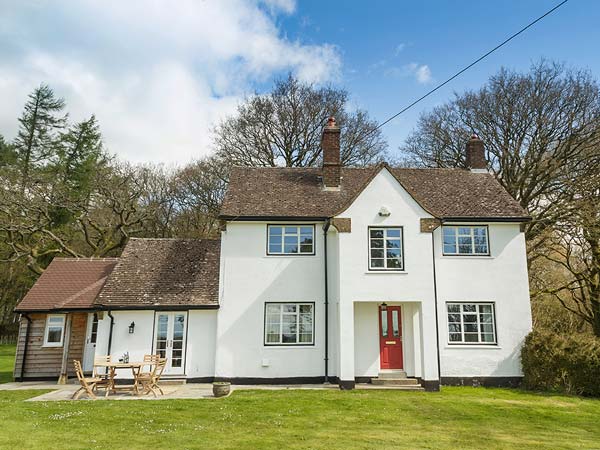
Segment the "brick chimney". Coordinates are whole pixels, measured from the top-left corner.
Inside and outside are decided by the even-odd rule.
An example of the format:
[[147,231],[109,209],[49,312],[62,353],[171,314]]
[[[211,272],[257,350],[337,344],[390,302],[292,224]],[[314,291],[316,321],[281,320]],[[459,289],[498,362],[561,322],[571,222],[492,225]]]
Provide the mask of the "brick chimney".
[[487,172],[487,163],[485,155],[484,142],[474,133],[469,140],[466,145],[466,164],[469,169],[474,172]]
[[329,117],[326,125],[323,130],[321,143],[323,154],[323,162],[322,175],[324,187],[327,189],[338,189],[340,186],[340,174],[341,170],[340,153],[340,128],[336,124],[335,118]]

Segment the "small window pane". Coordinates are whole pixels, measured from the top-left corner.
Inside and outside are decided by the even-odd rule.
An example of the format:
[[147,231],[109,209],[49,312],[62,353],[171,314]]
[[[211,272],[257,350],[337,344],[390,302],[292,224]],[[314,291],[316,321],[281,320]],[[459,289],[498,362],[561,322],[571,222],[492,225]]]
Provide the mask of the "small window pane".
[[388,257],[387,262],[387,267],[390,268],[399,269],[401,268],[401,264],[399,259],[393,258],[395,259],[389,259]]
[[372,239],[371,242],[371,247],[374,248],[382,248],[384,247],[384,243],[383,239]]
[[381,316],[381,324],[382,336],[387,338],[388,334],[388,319],[387,310],[381,310],[380,314]]
[[460,305],[456,304],[449,304],[448,307],[448,312],[460,312]]
[[492,334],[482,334],[482,341],[484,342],[493,343],[494,341],[494,335]]
[[450,322],[461,323],[461,315],[459,314],[448,314],[449,323]]
[[270,235],[273,236],[281,236],[282,234],[282,227],[278,226],[271,226],[269,227]]
[[400,238],[401,234],[400,229],[387,229],[387,237],[390,238],[395,237]]
[[300,227],[300,230],[301,234],[306,235],[312,236],[313,232],[313,227],[311,226],[306,227],[306,226],[304,227]]
[[456,253],[456,246],[453,242],[452,244],[444,244],[444,253],[448,254],[455,253]]
[[371,238],[375,238],[382,239],[383,237],[383,230],[379,229],[371,229],[370,232],[370,236]]
[[62,328],[55,328],[53,327],[48,329],[48,337],[47,342],[50,343],[57,343],[61,342],[62,330]]
[[451,342],[460,342],[462,338],[462,335],[459,333],[450,333],[449,338]]
[[443,227],[443,232],[445,240],[447,238],[453,240],[455,239],[456,235],[456,229],[453,227]]
[[286,236],[287,235],[292,234],[298,234],[298,227],[290,227],[287,226],[284,228]]
[[479,342],[479,337],[477,333],[470,334],[466,333],[465,334],[465,342]]
[[371,249],[371,257],[374,258],[383,258],[384,256],[384,250],[382,249]]
[[449,326],[449,332],[456,332],[460,333],[461,331],[461,327],[460,323],[450,323]]
[[463,307],[463,311],[468,312],[474,312],[477,310],[477,306],[474,304],[464,304]]
[[400,240],[389,240],[389,238],[386,242],[386,246],[388,249],[392,248],[399,249],[401,245]]
[[371,267],[376,268],[383,268],[384,266],[384,259],[371,259]]
[[392,310],[392,326],[393,336],[397,338],[400,334],[399,329],[399,323],[398,310]]

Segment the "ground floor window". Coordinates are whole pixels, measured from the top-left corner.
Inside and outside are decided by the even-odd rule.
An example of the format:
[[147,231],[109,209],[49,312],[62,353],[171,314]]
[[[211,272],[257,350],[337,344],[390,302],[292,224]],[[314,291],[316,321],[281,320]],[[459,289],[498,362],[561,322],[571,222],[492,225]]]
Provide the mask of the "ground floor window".
[[65,315],[48,315],[47,318],[44,339],[44,346],[53,347],[59,347],[63,345],[64,332],[65,324]]
[[276,303],[274,302],[265,304],[265,326],[264,341],[265,345],[310,345],[314,344],[314,303]]
[[455,302],[447,304],[449,344],[496,344],[495,309],[493,303],[472,303]]

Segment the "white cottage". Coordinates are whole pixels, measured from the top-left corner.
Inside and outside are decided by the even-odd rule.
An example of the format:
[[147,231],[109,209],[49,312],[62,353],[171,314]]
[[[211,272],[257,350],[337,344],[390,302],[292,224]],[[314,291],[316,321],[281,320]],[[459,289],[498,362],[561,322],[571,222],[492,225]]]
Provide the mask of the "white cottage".
[[233,168],[222,210],[221,241],[140,239],[131,240],[90,310],[90,320],[97,319],[96,353],[118,357],[127,351],[132,359],[158,352],[169,357],[168,375],[194,381],[229,380],[238,383],[334,382],[346,389],[365,382],[404,384],[437,390],[441,384],[517,385],[521,379],[520,348],[532,326],[523,224],[530,217],[487,171],[483,143],[475,136],[466,144],[467,169],[397,169],[384,164],[368,168],[347,168],[340,165],[339,129],[332,118],[323,131],[323,166],[319,168]]

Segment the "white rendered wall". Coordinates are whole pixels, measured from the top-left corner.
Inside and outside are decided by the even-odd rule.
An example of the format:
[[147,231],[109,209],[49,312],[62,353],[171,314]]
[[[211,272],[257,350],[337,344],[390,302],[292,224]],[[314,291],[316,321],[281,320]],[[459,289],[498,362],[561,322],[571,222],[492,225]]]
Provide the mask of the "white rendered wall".
[[190,310],[188,316],[187,352],[186,355],[186,376],[189,378],[205,378],[214,376],[215,364],[215,348],[217,320],[217,310]]
[[[114,319],[114,324],[111,348],[112,361],[117,361],[122,357],[125,352],[129,352],[130,361],[139,361],[143,360],[144,355],[152,353],[153,334],[154,322],[154,312],[145,310],[137,311],[116,311],[112,312]],[[99,321],[96,355],[107,355],[108,342],[111,318],[104,311],[104,318]],[[132,378],[131,370],[117,370],[117,378]],[[133,334],[129,334],[129,325],[135,321],[135,329]]]
[[[267,223],[247,222],[228,222],[226,231],[222,232],[222,291],[218,316],[215,372],[217,377],[232,378],[264,378],[315,377],[324,375],[324,280],[322,223],[317,223],[315,229],[316,254],[312,256],[266,256]],[[311,346],[264,346],[264,312],[265,302],[315,302],[315,344]]]
[[[363,309],[355,310],[353,302],[421,303],[418,326],[423,330],[420,353],[421,367],[415,370],[426,380],[438,380],[433,274],[432,233],[420,233],[420,218],[432,217],[420,207],[385,168],[371,182],[346,211],[338,217],[351,218],[352,226],[351,233],[339,233],[340,289],[340,379],[351,380],[355,378],[355,366],[362,369],[364,365],[362,361],[355,363],[354,324],[359,319],[354,315]],[[368,272],[368,226],[403,226],[405,272]],[[383,205],[392,213],[387,217],[382,217],[377,214]],[[373,358],[361,354],[361,358]]]
[[[489,223],[490,257],[442,256],[441,228],[434,231],[440,326],[440,344],[442,377],[498,376],[497,377],[521,376],[520,349],[524,339],[532,328],[524,233],[519,232],[519,224],[507,224]],[[497,337],[498,345],[485,345],[481,346],[469,345],[448,345],[446,303],[451,301],[495,302]]]

